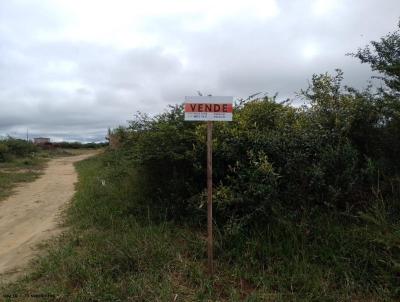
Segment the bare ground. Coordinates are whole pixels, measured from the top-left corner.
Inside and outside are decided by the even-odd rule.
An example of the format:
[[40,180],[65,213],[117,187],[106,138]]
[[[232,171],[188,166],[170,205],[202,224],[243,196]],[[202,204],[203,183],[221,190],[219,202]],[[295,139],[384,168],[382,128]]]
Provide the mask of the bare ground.
[[54,159],[50,161],[42,176],[34,182],[21,185],[16,189],[14,194],[0,203],[0,282],[12,281],[22,273],[30,260],[34,257],[37,252],[36,245],[60,233],[59,223],[61,219],[60,214],[65,205],[70,201],[75,191],[74,185],[77,181],[77,174],[73,164],[94,154],[94,152],[82,155]]

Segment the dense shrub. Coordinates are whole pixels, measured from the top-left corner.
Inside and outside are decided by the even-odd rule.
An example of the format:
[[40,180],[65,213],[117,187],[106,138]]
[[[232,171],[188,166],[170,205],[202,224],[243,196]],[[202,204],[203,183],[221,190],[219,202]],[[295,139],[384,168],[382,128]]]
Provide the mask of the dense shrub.
[[[276,275],[297,274],[294,268],[306,271],[296,277],[301,285],[313,287],[307,276],[317,273],[319,280],[326,277],[324,267],[330,267],[338,285],[352,282],[348,289],[366,292],[381,289],[391,296],[396,296],[397,266],[400,260],[399,230],[400,206],[400,179],[391,156],[391,149],[399,146],[380,145],[370,139],[386,140],[388,134],[387,125],[381,125],[379,117],[384,116],[379,99],[341,86],[334,102],[321,102],[312,95],[322,81],[327,85],[325,97],[332,96],[332,83],[336,81],[336,76],[322,75],[313,80],[310,90],[305,95],[310,101],[308,106],[298,108],[286,103],[278,103],[272,98],[255,99],[235,106],[233,123],[214,123],[213,159],[214,175],[214,222],[217,230],[216,254],[229,263],[240,263],[251,271],[280,267],[274,261],[282,265],[282,271],[277,271]],[[163,114],[150,118],[140,114],[124,131],[119,148],[106,155],[106,166],[116,166],[113,177],[124,188],[130,188],[122,215],[135,215],[170,220],[204,226],[206,206],[205,176],[206,158],[206,128],[204,124],[184,121],[182,107],[176,105]],[[363,133],[362,128],[373,131]],[[243,262],[243,254],[249,260]]]
[[[341,86],[342,75],[340,70],[336,76],[324,75],[314,76],[311,85],[302,95],[308,101],[308,105],[300,108],[284,103],[277,103],[274,98],[257,99],[243,102],[235,107],[233,123],[215,123],[214,140],[214,174],[216,217],[221,224],[231,221],[246,225],[268,221],[275,206],[282,206],[296,215],[311,207],[356,212],[363,208],[375,197],[373,193],[377,184],[379,174],[379,193],[388,197],[399,184],[397,178],[397,162],[393,162],[392,151],[400,146],[397,142],[389,139],[394,135],[387,130],[391,125],[382,125],[381,121],[385,114],[380,99],[367,92],[362,93]],[[182,106],[174,106],[168,111],[152,118],[139,114],[124,131],[121,150],[125,152],[138,173],[140,195],[146,203],[175,219],[193,218],[203,210],[205,181],[205,124],[184,121]],[[391,140],[391,146],[379,144],[373,140],[384,141]]]
[[[272,268],[271,261],[282,261],[283,272],[289,272],[291,267],[309,269],[314,266],[321,273],[320,267],[332,266],[337,284],[354,283],[348,287],[364,292],[381,290],[393,297],[398,297],[400,250],[399,224],[400,208],[400,106],[396,82],[400,76],[396,58],[392,58],[390,70],[390,91],[369,87],[362,92],[342,85],[343,75],[339,69],[335,75],[323,74],[313,76],[309,87],[300,94],[306,104],[300,108],[286,102],[278,103],[275,98],[257,98],[239,102],[234,107],[234,121],[229,123],[214,123],[213,157],[214,203],[214,214],[218,240],[215,248],[230,262],[241,261],[243,253],[251,258],[250,265]],[[152,117],[139,113],[127,128],[120,127],[115,133],[119,146],[108,154],[108,164],[117,166],[116,176],[131,182],[132,192],[128,195],[124,215],[139,214],[192,224],[205,224],[205,207],[206,128],[204,123],[184,122],[183,106],[174,106],[162,114]],[[310,273],[304,273],[300,284],[307,284]],[[362,60],[376,60],[374,56],[364,57],[358,54]],[[391,53],[398,56],[398,48]],[[377,57],[381,48],[376,47]]]
[[0,142],[0,162],[5,162],[8,158],[9,156],[8,147],[4,142]]
[[33,152],[37,152],[38,150],[36,146],[31,143],[24,140],[12,138],[13,137],[9,137],[6,139],[0,140],[0,162],[4,162],[16,157],[23,157],[30,156]]
[[109,144],[105,143],[90,143],[72,142],[59,142],[54,144],[57,148],[58,147],[69,149],[95,149],[103,147]]

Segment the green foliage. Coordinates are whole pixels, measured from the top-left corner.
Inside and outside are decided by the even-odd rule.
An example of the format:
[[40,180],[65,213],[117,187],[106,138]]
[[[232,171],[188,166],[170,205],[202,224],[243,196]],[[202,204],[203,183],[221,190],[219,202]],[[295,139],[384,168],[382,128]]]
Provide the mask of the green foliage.
[[60,142],[53,144],[57,147],[58,147],[66,149],[95,149],[104,147],[108,145],[107,143],[90,143],[72,142]]
[[47,159],[42,156],[15,158],[10,159],[10,155],[7,151],[6,155],[7,162],[0,162],[0,200],[4,199],[10,195],[17,184],[25,182],[29,182],[34,180],[40,176],[42,170]]
[[[275,207],[284,205],[296,218],[303,209],[317,206],[324,210],[330,209],[355,212],[365,207],[373,196],[371,188],[375,185],[378,171],[380,176],[382,194],[391,194],[386,184],[397,187],[397,163],[393,163],[392,150],[398,148],[397,143],[390,146],[379,144],[373,140],[386,141],[386,125],[380,124],[383,114],[379,101],[366,92],[362,93],[341,87],[342,74],[339,70],[335,77],[327,75],[314,76],[310,88],[302,93],[311,105],[301,108],[295,108],[287,104],[280,104],[269,98],[252,100],[235,108],[235,120],[231,123],[216,123],[214,134],[214,171],[216,218],[221,225],[235,223],[245,228],[269,219]],[[156,117],[138,116],[125,131],[123,144],[119,152],[126,155],[126,159],[134,168],[138,176],[137,195],[144,200],[143,209],[151,207],[175,220],[184,220],[189,216],[191,222],[200,222],[204,216],[205,158],[205,128],[202,124],[184,122],[182,107],[177,106]],[[374,168],[370,170],[371,162]]]
[[[19,282],[1,287],[0,292],[5,301],[34,301],[36,298],[27,298],[26,294],[49,296],[48,302],[56,298],[60,301],[174,301],[300,301],[348,301],[352,300],[395,301],[398,297],[398,264],[400,260],[399,232],[400,227],[395,203],[385,202],[378,198],[369,208],[354,215],[333,212],[323,212],[316,208],[304,210],[299,220],[289,215],[284,205],[275,207],[269,221],[247,233],[233,228],[222,231],[217,224],[215,243],[216,273],[213,279],[208,278],[206,267],[206,246],[203,234],[185,225],[177,225],[161,219],[157,224],[152,218],[154,209],[149,206],[146,215],[132,212],[140,198],[136,194],[135,181],[138,176],[133,172],[131,158],[117,150],[78,163],[79,181],[75,197],[67,216],[68,231],[58,241],[50,243],[46,250],[36,262],[34,271]],[[268,175],[270,169],[263,160],[264,156],[258,156],[252,159],[254,165]]]
[[[276,282],[267,281],[267,276],[254,273],[250,279],[254,285],[262,280],[263,288],[278,288],[281,293],[294,288],[298,295],[305,295],[310,299],[320,299],[321,292],[331,292],[330,286],[339,286],[347,299],[355,293],[363,295],[383,294],[387,297],[398,297],[399,293],[397,287],[399,254],[399,208],[400,188],[398,162],[392,155],[400,146],[393,133],[400,133],[393,126],[381,96],[372,94],[370,90],[361,92],[341,85],[343,74],[338,70],[336,75],[314,75],[309,88],[301,93],[308,105],[298,108],[286,103],[277,103],[274,98],[253,99],[235,106],[233,123],[215,123],[213,147],[215,226],[218,234],[217,253],[227,263],[239,263],[248,272],[253,272],[260,266],[276,275]],[[125,129],[119,129],[123,141],[119,149],[110,152],[108,162],[110,166],[119,166],[119,161],[124,163],[118,172],[122,179],[129,179],[133,190],[126,196],[125,215],[142,216],[161,221],[165,219],[193,225],[203,225],[205,218],[205,125],[200,123],[184,122],[182,107],[176,106],[155,117],[140,115]],[[379,200],[385,200],[386,207],[374,210]],[[245,254],[250,263],[240,261]],[[373,220],[380,216],[377,225]],[[315,273],[315,279],[308,278]],[[385,231],[390,235],[382,236]]]
[[375,41],[371,41],[372,50],[370,46],[366,46],[364,49],[360,49],[355,53],[351,55],[359,59],[363,63],[368,63],[372,68],[372,70],[377,71],[382,74],[381,78],[390,90],[390,91],[394,96],[399,97],[400,95],[400,28],[400,21],[398,25],[398,30],[381,38],[379,42]]
[[9,149],[7,145],[8,144],[2,143],[4,142],[0,142],[0,162],[6,162],[10,155],[9,153]]
[[[123,150],[135,168],[136,174],[141,177],[136,178],[137,183],[135,187],[139,190],[137,194],[144,201],[143,208],[147,209],[150,204],[156,212],[179,220],[184,218],[189,213],[189,209],[193,210],[193,205],[187,203],[187,199],[201,191],[204,185],[202,164],[194,165],[199,156],[203,157],[202,152],[195,147],[198,143],[196,125],[184,123],[182,107],[171,107],[171,110],[154,118],[139,116],[130,123],[123,146]],[[173,204],[169,200],[174,200]]]
[[6,139],[0,140],[0,162],[4,162],[12,160],[14,158],[18,158],[25,157],[33,155],[31,154],[38,151],[37,147],[31,143],[24,140],[12,138],[13,137],[9,137]]
[[380,41],[372,41],[371,46],[367,46],[363,49],[359,49],[356,53],[349,54],[359,59],[363,63],[368,63],[374,71],[378,71],[380,74],[379,78],[385,83],[385,87],[378,89],[378,100],[376,100],[377,112],[369,111],[369,117],[374,116],[379,118],[378,130],[373,129],[370,141],[375,142],[374,151],[379,153],[379,162],[387,166],[393,166],[397,174],[399,171],[399,165],[396,157],[400,150],[400,137],[399,133],[400,129],[400,68],[400,22],[399,22],[397,31],[388,34],[380,39]]

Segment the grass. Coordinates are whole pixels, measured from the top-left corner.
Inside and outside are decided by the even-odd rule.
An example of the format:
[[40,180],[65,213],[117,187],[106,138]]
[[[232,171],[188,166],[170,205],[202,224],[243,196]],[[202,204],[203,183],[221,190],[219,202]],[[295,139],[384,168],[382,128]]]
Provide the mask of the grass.
[[39,177],[44,167],[47,160],[44,156],[38,156],[37,157],[29,158],[15,159],[9,162],[4,163],[0,163],[0,200],[4,199],[10,195],[17,184],[26,182],[30,182],[34,180]]
[[0,201],[11,195],[15,187],[19,184],[33,181],[41,175],[48,161],[52,158],[66,156],[73,156],[83,154],[86,152],[92,152],[92,150],[78,149],[80,150],[68,149],[56,149],[54,150],[44,150],[25,158],[13,158],[9,161],[0,163]]
[[170,222],[153,220],[150,208],[147,215],[139,216],[131,209],[135,206],[134,185],[131,176],[113,166],[105,165],[101,155],[78,163],[79,181],[72,206],[67,210],[65,223],[70,229],[56,240],[49,242],[45,248],[46,252],[33,263],[34,271],[14,284],[3,285],[0,289],[4,301],[37,301],[38,297],[43,301],[397,301],[400,293],[399,282],[400,229],[399,222],[390,220],[383,209],[384,203],[379,204],[368,213],[360,213],[356,224],[346,217],[347,224],[338,223],[336,215],[329,215],[311,219],[299,225],[278,219],[271,224],[271,229],[262,229],[256,234],[221,236],[222,230],[216,230],[215,254],[216,260],[216,272],[213,280],[207,276],[205,234],[191,227]]

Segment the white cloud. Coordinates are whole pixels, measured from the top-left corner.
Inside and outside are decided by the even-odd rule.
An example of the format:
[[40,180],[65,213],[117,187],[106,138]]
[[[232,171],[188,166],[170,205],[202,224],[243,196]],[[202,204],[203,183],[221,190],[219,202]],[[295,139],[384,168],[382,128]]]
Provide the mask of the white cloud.
[[341,4],[342,0],[313,0],[313,5],[312,3],[313,9],[313,13],[318,16],[326,16],[324,15],[335,13],[335,9],[336,10],[341,7],[342,3]]
[[265,20],[275,17],[279,14],[279,8],[276,0],[250,0],[246,1],[230,0],[202,0],[172,0],[168,1],[162,0],[106,0],[102,1],[94,0],[59,0],[54,8],[60,14],[68,21],[66,26],[57,32],[42,32],[37,36],[42,40],[49,40],[66,39],[72,41],[84,41],[102,44],[111,44],[116,47],[127,49],[134,47],[153,47],[159,44],[155,34],[146,30],[146,24],[152,20],[156,22],[158,18],[170,17],[172,22],[181,23],[186,31],[197,32],[208,31],[225,21],[238,18],[249,20]]
[[314,58],[318,55],[320,51],[319,47],[316,43],[312,43],[312,42],[304,45],[301,52],[303,58],[308,61]]
[[27,127],[39,135],[59,137],[103,137],[107,127],[124,123],[138,110],[153,113],[161,112],[168,104],[181,102],[184,95],[196,93],[197,89],[206,93],[246,96],[257,91],[280,92],[281,97],[289,97],[305,86],[312,73],[331,71],[335,68],[343,68],[348,76],[350,83],[360,87],[370,75],[369,68],[343,55],[393,29],[397,22],[400,3],[396,0],[357,0],[344,4],[344,0],[279,0],[143,0],[8,0],[0,2],[0,134],[24,132]]

